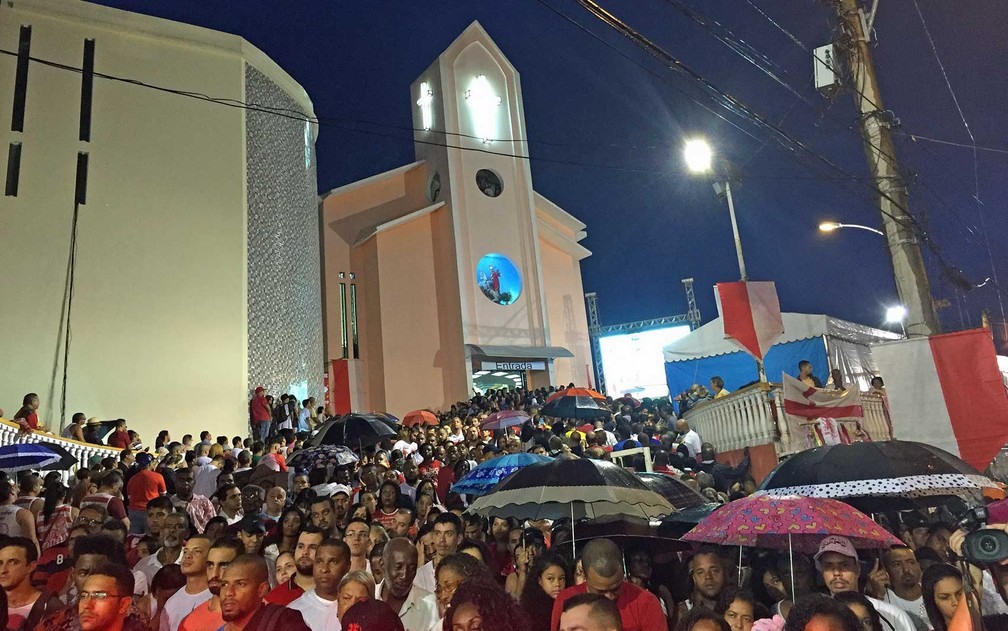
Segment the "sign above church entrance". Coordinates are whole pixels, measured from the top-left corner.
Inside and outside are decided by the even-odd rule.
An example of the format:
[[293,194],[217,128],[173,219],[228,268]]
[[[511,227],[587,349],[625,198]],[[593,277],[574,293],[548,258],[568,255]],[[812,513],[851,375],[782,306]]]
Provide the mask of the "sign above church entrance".
[[539,370],[546,370],[546,362],[543,360],[535,361],[482,361],[480,365],[482,370],[503,371],[516,371]]

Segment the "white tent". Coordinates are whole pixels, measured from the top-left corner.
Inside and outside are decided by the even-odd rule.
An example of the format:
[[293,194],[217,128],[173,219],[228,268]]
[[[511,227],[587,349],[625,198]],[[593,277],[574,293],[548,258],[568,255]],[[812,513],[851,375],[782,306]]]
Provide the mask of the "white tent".
[[[767,356],[778,358],[774,364],[778,366],[782,363],[790,371],[795,369],[797,360],[782,351],[789,345],[794,345],[795,357],[806,358],[815,363],[816,356],[810,354],[809,345],[796,343],[821,340],[821,352],[817,353],[829,366],[815,366],[817,375],[827,375],[830,368],[839,368],[847,383],[857,384],[866,390],[871,377],[876,371],[869,347],[871,343],[900,339],[899,335],[892,332],[862,325],[824,315],[784,312],[782,316],[784,332]],[[724,372],[725,360],[741,361],[747,366],[753,363],[752,359],[724,336],[722,321],[719,317],[682,338],[662,348],[670,380],[669,386],[674,389],[680,386],[671,383],[673,371],[668,370],[668,363],[696,362],[694,382],[704,382],[703,377]],[[733,354],[737,356],[714,362],[704,362],[700,360]],[[779,367],[776,374],[771,374],[768,360],[768,380],[779,381]],[[704,363],[711,367],[707,372],[703,367]]]

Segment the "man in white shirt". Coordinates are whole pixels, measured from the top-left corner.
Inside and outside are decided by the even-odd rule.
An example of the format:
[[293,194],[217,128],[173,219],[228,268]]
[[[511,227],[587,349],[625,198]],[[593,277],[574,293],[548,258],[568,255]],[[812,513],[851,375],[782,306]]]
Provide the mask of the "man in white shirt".
[[323,541],[318,547],[315,554],[313,570],[314,588],[307,591],[288,605],[289,608],[300,611],[306,624],[314,631],[339,631],[341,626],[337,616],[339,583],[349,570],[350,564],[350,549],[346,544],[338,540],[329,538]]
[[217,479],[224,464],[224,460],[223,456],[217,456],[205,464],[196,466],[194,474],[194,483],[193,494],[208,497],[212,497],[217,489]]
[[[883,600],[900,608],[912,616],[925,622],[929,619],[923,603],[921,582],[922,572],[913,550],[905,546],[898,546],[890,549],[883,555],[884,575],[874,572],[869,575],[868,591],[875,591],[872,596],[881,596]],[[884,585],[877,585],[876,575],[883,579]]]
[[177,631],[182,620],[197,607],[211,599],[212,595],[208,587],[208,579],[206,566],[209,549],[211,545],[210,540],[202,535],[190,537],[186,543],[182,554],[181,570],[186,579],[186,585],[167,600],[164,605],[159,627],[161,631]]
[[382,556],[385,579],[376,586],[376,597],[384,602],[397,612],[406,631],[428,631],[439,618],[437,604],[434,594],[415,584],[417,572],[418,554],[415,545],[405,538],[394,538],[387,543]]
[[691,429],[686,420],[679,420],[676,424],[676,431],[680,434],[679,439],[680,443],[686,446],[689,452],[689,456],[694,459],[701,452],[702,446],[702,441],[700,436],[695,430]]
[[[826,537],[821,541],[818,552],[814,558],[817,568],[821,573],[824,582],[831,595],[843,592],[858,591],[858,581],[861,571],[857,553],[852,543],[845,537],[832,535]],[[915,631],[915,626],[906,612],[894,605],[866,596],[872,603],[883,620],[895,631]]]
[[456,514],[450,512],[439,515],[436,519],[433,526],[433,534],[435,554],[432,560],[428,562],[416,572],[415,584],[429,593],[434,593],[436,589],[435,569],[438,563],[447,556],[456,552],[459,544],[462,540],[463,532],[461,520]]

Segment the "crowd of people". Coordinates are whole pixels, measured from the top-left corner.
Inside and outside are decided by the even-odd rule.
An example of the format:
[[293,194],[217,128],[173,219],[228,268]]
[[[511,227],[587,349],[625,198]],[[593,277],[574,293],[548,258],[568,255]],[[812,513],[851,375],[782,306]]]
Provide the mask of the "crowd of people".
[[[563,457],[612,459],[612,452],[649,444],[655,471],[681,479],[715,503],[729,502],[755,492],[748,456],[734,468],[716,461],[716,449],[676,414],[671,401],[605,401],[611,413],[593,423],[542,417],[539,410],[556,389],[490,391],[438,413],[438,425],[401,427],[396,436],[360,451],[357,462],[299,470],[287,465],[327,415],[312,402],[284,395],[275,400],[259,388],[250,402],[250,436],[184,435],[177,441],[164,429],[148,449],[122,425],[115,428],[130,440],[116,458],[94,459],[67,480],[61,472],[0,474],[0,628],[16,631],[208,631],[271,630],[443,631],[753,631],[807,629],[906,631],[951,629],[965,589],[991,626],[1008,612],[1003,596],[1008,580],[997,566],[983,569],[957,563],[965,533],[931,514],[917,511],[881,519],[906,545],[867,554],[842,536],[824,537],[815,555],[689,546],[674,541],[598,537],[573,545],[571,520],[524,522],[466,512],[471,498],[453,492],[452,485],[481,462],[505,453],[531,452]],[[530,420],[514,430],[484,431],[481,420],[498,410],[525,410]],[[37,413],[38,398],[29,395],[21,419]],[[641,470],[640,455],[622,464]]]

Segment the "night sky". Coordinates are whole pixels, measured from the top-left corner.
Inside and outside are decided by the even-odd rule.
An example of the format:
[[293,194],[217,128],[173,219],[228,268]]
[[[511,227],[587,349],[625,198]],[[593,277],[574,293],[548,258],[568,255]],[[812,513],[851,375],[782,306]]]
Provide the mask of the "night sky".
[[[854,229],[821,236],[816,227],[824,219],[880,227],[880,215],[863,180],[868,175],[850,92],[827,100],[812,88],[812,57],[745,0],[668,0],[604,1],[604,6],[691,68],[852,175],[853,179],[811,167],[812,159],[798,159],[763,132],[704,98],[691,85],[569,0],[448,1],[250,0],[101,0],[103,4],[240,35],[269,55],[308,91],[322,124],[317,145],[320,193],[413,161],[410,84],[470,22],[478,19],[520,72],[535,189],[587,224],[586,245],[594,254],[582,263],[585,290],[597,292],[603,325],[684,313],[687,308],[680,278],[695,277],[698,302],[705,322],[717,316],[711,285],[739,277],[727,211],[706,180],[687,175],[680,154],[684,138],[704,134],[736,168],[735,202],[750,279],[776,281],[783,310],[827,314],[880,326],[886,306],[897,302],[890,266],[882,238]],[[886,108],[898,118],[895,149],[910,182],[911,210],[927,228],[944,258],[977,284],[992,274],[975,192],[973,150],[912,0],[880,2],[873,51]],[[1008,3],[973,0],[916,0],[978,146],[978,186],[997,274],[1008,291],[1006,219],[1008,143],[1005,137],[1008,72]],[[946,331],[979,324],[982,309],[1002,319],[994,282],[968,293],[954,289],[931,253],[925,251],[934,297],[950,301],[939,313]],[[831,13],[824,2],[750,0],[809,48],[828,43],[832,32]],[[765,58],[765,65],[791,87],[783,87],[677,9],[683,3],[726,28]],[[743,128],[747,134],[696,104],[693,97]],[[968,145],[961,147],[910,138],[910,134]]]

